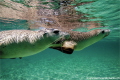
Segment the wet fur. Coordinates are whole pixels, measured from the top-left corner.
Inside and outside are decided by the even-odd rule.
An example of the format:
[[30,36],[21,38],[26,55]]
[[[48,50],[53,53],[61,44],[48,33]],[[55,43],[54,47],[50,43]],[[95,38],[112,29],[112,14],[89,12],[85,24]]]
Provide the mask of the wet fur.
[[37,31],[23,30],[9,30],[7,31],[1,31],[0,34],[0,46],[3,45],[7,45],[13,43],[17,43],[21,42],[26,41],[30,43],[33,43],[39,39],[43,38],[44,31]]

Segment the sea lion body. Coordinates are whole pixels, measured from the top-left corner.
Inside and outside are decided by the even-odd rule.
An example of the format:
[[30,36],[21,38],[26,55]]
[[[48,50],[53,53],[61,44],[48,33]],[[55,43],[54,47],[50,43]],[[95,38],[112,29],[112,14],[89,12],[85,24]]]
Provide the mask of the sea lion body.
[[51,46],[51,43],[58,39],[58,38],[63,37],[68,37],[68,34],[60,31],[56,29],[47,29],[45,30],[36,31],[24,30],[15,30],[1,31],[0,34],[0,56],[1,60],[3,58],[15,58],[24,57],[28,56],[33,55],[42,51]]
[[[63,52],[68,54],[72,54],[74,50],[77,51],[79,51],[97,42],[105,37],[109,35],[110,31],[111,30],[107,30],[98,29],[94,30],[87,32],[79,32],[71,31],[67,31],[70,35],[70,39],[67,39],[59,41],[55,43],[53,43],[53,46],[49,47],[55,49],[56,49]],[[57,44],[59,45],[56,45]]]

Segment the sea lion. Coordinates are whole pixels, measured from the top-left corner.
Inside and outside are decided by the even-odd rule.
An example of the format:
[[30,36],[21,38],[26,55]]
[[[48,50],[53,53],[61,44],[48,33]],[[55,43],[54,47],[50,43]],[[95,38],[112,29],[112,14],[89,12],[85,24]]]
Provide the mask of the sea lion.
[[0,59],[7,58],[12,58],[12,59],[16,58],[20,58],[28,56],[33,55],[42,51],[51,46],[51,42],[52,43],[61,37],[63,37],[68,38],[69,36],[69,34],[58,30],[59,29],[45,29],[43,30],[36,31],[26,30],[15,30],[1,31],[0,34]]
[[53,44],[50,48],[56,49],[60,51],[68,54],[72,54],[74,50],[77,51],[81,50],[91,45],[96,42],[97,42],[105,37],[109,35],[110,31],[111,30],[107,30],[98,29],[94,30],[87,32],[81,32],[69,31],[65,31],[68,32],[70,35],[70,39],[62,39],[54,43]]

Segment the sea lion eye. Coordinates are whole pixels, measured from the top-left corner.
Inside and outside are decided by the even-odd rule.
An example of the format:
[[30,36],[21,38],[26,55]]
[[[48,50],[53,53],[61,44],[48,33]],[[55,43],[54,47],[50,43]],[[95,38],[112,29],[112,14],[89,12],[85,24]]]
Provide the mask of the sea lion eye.
[[100,32],[104,34],[106,32],[104,30]]
[[59,32],[59,30],[54,30],[53,33],[58,34]]

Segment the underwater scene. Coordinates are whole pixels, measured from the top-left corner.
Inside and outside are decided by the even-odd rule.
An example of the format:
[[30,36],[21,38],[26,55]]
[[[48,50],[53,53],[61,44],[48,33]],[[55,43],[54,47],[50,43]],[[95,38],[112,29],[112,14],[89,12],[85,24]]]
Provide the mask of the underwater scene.
[[[66,54],[63,52],[48,47],[48,48],[36,54],[29,56],[20,58],[12,59],[9,58],[5,59],[0,59],[0,80],[120,80],[120,9],[119,4],[120,6],[120,0],[0,0],[0,33],[1,31],[12,30],[30,30],[35,31],[39,30],[44,27],[47,28],[52,28],[70,30],[80,32],[87,32],[98,29],[108,29],[110,30],[110,34],[104,38],[97,42],[83,49],[78,51],[73,50],[75,51],[71,54]],[[0,42],[2,42],[1,39],[1,35],[0,38]],[[0,52],[0,57],[1,55],[1,50]]]

